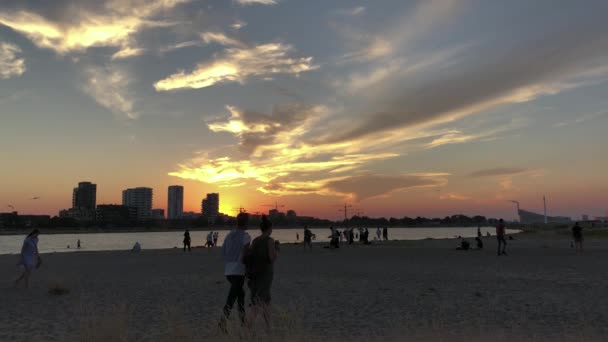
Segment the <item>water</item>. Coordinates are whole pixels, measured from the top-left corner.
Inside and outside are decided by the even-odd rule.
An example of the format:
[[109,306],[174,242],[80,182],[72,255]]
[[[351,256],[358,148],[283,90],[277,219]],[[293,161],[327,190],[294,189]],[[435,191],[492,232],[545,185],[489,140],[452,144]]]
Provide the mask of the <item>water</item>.
[[[143,232],[109,233],[65,234],[43,234],[39,236],[39,253],[79,251],[76,247],[77,239],[81,240],[81,251],[122,250],[130,250],[136,241],[142,245],[142,249],[163,249],[183,246],[183,231],[173,231],[169,232]],[[476,237],[476,228],[468,227],[466,228],[388,228],[389,240],[418,240],[428,238],[440,239],[447,238],[453,238],[457,236]],[[25,235],[6,235],[0,237],[0,254],[14,254],[19,253]],[[273,229],[272,237],[283,243],[290,243],[297,242],[296,235],[298,233],[301,242],[303,238],[303,229]],[[190,231],[193,246],[201,246],[205,244],[208,231]],[[329,241],[330,229],[310,229],[316,236],[315,242],[322,242]],[[225,230],[219,232],[218,244],[220,245],[229,231]],[[494,235],[495,227],[481,227],[484,237],[488,231]],[[373,241],[376,236],[376,229],[369,229],[369,240]],[[259,229],[248,230],[252,237],[259,235]],[[518,231],[508,230],[510,234]]]

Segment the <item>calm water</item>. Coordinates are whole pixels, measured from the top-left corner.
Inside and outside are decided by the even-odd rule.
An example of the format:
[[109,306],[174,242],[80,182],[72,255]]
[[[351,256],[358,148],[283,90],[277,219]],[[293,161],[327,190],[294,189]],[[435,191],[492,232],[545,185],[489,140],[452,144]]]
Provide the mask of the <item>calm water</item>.
[[[140,243],[143,249],[162,249],[182,246],[183,232],[177,231],[173,232],[148,232],[124,233],[59,234],[39,235],[39,249],[41,253],[77,251],[76,247],[77,239],[81,240],[81,250],[86,251],[115,250],[130,250],[136,241]],[[465,228],[389,228],[389,240],[416,240],[428,238],[453,238],[457,236],[470,237],[476,236],[476,228],[469,227]],[[9,236],[0,236],[0,254],[12,254],[19,253],[25,236],[13,235]],[[282,243],[298,242],[296,234],[299,233],[300,242],[303,238],[303,229],[274,229],[272,236]],[[193,246],[201,246],[205,244],[208,231],[190,231]],[[311,229],[318,242],[328,241],[329,229]],[[487,231],[494,235],[495,227],[482,227],[481,231],[485,237]],[[229,231],[219,231],[218,245],[220,245]],[[371,242],[376,236],[376,229],[369,229],[370,234],[369,238]],[[248,232],[253,237],[259,235],[259,230],[253,229]],[[518,231],[508,231],[513,233]]]

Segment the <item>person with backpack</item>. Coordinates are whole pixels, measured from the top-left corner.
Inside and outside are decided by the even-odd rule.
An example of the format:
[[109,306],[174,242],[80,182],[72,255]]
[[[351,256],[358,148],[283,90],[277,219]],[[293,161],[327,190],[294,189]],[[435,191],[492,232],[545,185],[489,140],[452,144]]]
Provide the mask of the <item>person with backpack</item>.
[[224,331],[226,328],[226,321],[229,317],[236,300],[241,320],[244,324],[245,318],[245,305],[244,307],[245,295],[244,286],[246,269],[243,260],[243,256],[244,252],[248,247],[251,241],[250,235],[246,232],[249,214],[242,212],[237,215],[237,228],[231,231],[224,240],[221,251],[225,264],[224,274],[230,284],[230,288],[223,311],[223,316],[220,325]]
[[259,311],[261,311],[268,328],[270,325],[270,312],[271,290],[274,274],[274,264],[278,257],[279,243],[270,237],[272,233],[272,224],[264,214],[261,220],[260,227],[262,234],[254,239],[245,253],[244,259],[247,269],[247,274],[249,278],[248,284],[251,294],[251,302],[252,306],[251,315],[249,322],[253,323]]

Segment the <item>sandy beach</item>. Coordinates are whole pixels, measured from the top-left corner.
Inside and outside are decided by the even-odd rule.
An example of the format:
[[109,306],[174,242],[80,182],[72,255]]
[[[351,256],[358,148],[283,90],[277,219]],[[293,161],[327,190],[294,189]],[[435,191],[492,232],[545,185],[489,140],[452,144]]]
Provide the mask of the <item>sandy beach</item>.
[[[486,238],[484,251],[455,251],[455,240],[433,240],[393,242],[328,250],[316,245],[312,253],[304,253],[300,246],[284,245],[276,266],[273,296],[275,327],[271,337],[278,340],[421,340],[470,341],[523,339],[528,340],[601,340],[607,332],[608,310],[608,240],[587,241],[584,255],[575,255],[567,239],[542,240],[535,238],[523,237],[509,243],[509,256],[495,256],[495,239]],[[83,252],[46,254],[41,269],[33,273],[31,289],[13,289],[11,281],[17,275],[16,256],[0,256],[1,289],[0,294],[0,341],[87,341],[118,340],[119,335],[129,341],[230,340],[238,337],[221,335],[215,327],[228,290],[218,249],[196,249],[190,253],[173,250],[146,250],[137,254],[126,252]],[[56,295],[48,293],[51,286],[69,290],[68,294]],[[245,339],[268,340],[267,336],[254,333]]]

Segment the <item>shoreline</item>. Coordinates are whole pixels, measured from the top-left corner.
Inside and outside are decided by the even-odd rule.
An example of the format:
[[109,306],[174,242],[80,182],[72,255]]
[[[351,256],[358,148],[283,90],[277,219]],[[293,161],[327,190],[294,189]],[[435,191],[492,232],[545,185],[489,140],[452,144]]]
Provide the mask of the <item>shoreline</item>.
[[[65,234],[90,234],[113,233],[143,233],[182,232],[186,230],[193,231],[228,231],[236,228],[236,226],[228,226],[224,227],[187,228],[148,229],[139,227],[137,228],[120,228],[112,229],[94,228],[86,229],[40,228],[7,229],[3,228],[0,232],[0,236],[22,235],[27,234],[34,229],[39,229],[41,233],[46,235]],[[420,226],[392,227],[388,226],[389,229],[448,229],[469,228],[473,229],[479,226]],[[274,227],[274,229],[299,230],[303,230],[304,226],[292,227]],[[309,226],[308,229],[328,229],[330,226]],[[492,226],[486,225],[482,225],[481,228],[495,228]],[[514,230],[522,230],[521,227],[507,228]],[[340,230],[345,227],[340,226],[335,226]],[[378,227],[369,226],[368,229],[374,229]],[[250,227],[249,230],[255,229],[254,227]],[[359,227],[355,227],[357,230]]]

